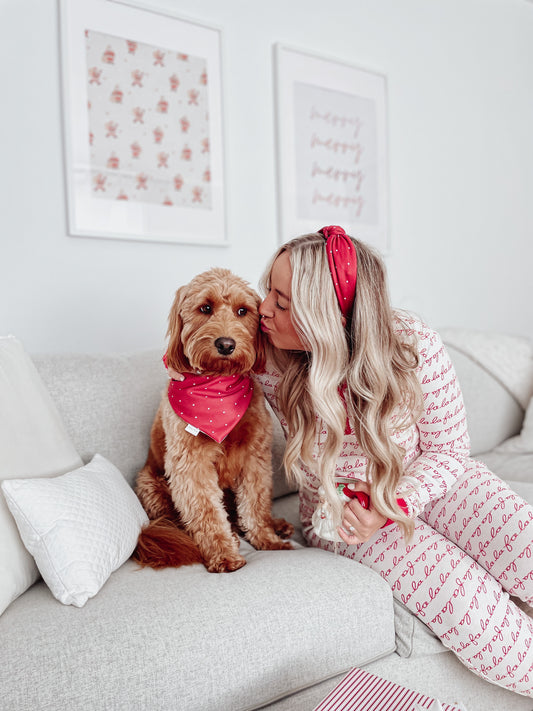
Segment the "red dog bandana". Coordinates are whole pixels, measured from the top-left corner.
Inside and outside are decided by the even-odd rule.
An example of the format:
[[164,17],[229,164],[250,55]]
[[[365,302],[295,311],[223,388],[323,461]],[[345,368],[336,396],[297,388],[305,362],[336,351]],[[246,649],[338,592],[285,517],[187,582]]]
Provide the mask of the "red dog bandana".
[[240,421],[248,408],[253,394],[253,380],[248,376],[239,375],[221,376],[205,376],[186,373],[183,381],[172,380],[169,385],[168,393],[169,401],[175,413],[187,423],[219,443],[223,441],[228,434]]

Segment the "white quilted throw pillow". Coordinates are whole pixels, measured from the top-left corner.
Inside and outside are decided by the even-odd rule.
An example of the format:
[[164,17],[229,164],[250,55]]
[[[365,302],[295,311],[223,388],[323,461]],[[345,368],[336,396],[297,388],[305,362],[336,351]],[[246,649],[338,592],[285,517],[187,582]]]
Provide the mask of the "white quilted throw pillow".
[[95,455],[90,464],[55,478],[13,479],[2,482],[2,487],[8,506],[15,520],[25,546],[35,559],[39,571],[55,597],[62,603],[81,607],[99,591],[111,574],[127,560],[133,552],[142,526],[149,521],[135,494],[119,470],[101,455]]

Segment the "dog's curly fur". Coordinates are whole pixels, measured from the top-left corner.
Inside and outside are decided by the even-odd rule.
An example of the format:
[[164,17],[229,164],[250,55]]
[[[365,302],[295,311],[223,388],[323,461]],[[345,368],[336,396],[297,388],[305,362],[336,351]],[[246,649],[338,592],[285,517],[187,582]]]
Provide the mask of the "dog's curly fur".
[[[151,521],[142,531],[133,557],[139,564],[157,568],[203,562],[209,572],[230,572],[242,567],[246,561],[239,553],[238,532],[258,549],[290,549],[291,544],[281,539],[291,536],[294,528],[283,519],[273,519],[271,515],[272,476],[271,461],[271,421],[260,385],[256,381],[252,400],[244,417],[220,444],[201,433],[196,437],[185,431],[186,423],[174,412],[165,391],[152,427],[150,448],[146,464],[137,477],[136,492]],[[264,366],[264,353],[258,315],[259,297],[244,281],[227,270],[217,268],[199,275],[178,290],[169,315],[167,365],[179,372],[201,372],[206,375],[250,374],[252,370],[260,371]],[[221,337],[235,340],[235,350],[224,356],[217,349],[214,342]]]

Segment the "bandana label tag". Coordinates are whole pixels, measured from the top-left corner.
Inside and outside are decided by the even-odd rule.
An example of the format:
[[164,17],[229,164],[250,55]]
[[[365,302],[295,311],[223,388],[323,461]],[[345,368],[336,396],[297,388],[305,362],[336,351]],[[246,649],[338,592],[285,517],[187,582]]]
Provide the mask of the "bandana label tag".
[[190,433],[194,436],[196,436],[199,434],[200,430],[196,427],[190,424],[189,424],[185,427],[185,431],[189,432]]

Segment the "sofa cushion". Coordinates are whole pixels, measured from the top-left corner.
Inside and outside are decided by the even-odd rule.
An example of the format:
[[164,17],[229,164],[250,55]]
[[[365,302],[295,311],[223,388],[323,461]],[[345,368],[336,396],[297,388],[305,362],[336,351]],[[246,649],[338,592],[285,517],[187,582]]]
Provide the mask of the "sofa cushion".
[[109,576],[129,558],[135,548],[142,524],[148,524],[148,518],[138,499],[118,469],[102,456],[96,454],[90,463],[76,470],[54,478],[16,479],[3,482],[2,486],[9,508],[15,519],[25,546],[33,556],[44,580],[54,595],[60,602],[81,607],[98,592]]
[[448,328],[440,331],[444,344],[462,353],[501,384],[516,400],[525,411],[533,392],[533,344],[528,338],[472,329]]
[[[0,338],[0,480],[25,477],[53,476],[77,467],[83,463],[66,431],[60,416],[31,360],[18,340],[13,337]],[[0,614],[18,596],[37,580],[39,576],[34,560],[23,544],[13,518],[6,505],[4,496],[0,494]]]
[[529,401],[522,429],[520,434],[523,451],[533,452],[533,396]]
[[533,455],[533,398],[531,398],[528,405],[523,423],[522,428],[519,434],[507,440],[497,447],[495,451],[500,453],[519,454],[528,454]]
[[33,356],[33,360],[61,415],[71,438],[84,461],[88,463],[97,452],[109,460],[123,473],[129,483],[133,486],[137,474],[144,465],[149,447],[151,426],[168,377],[161,361],[161,351],[154,350],[130,355],[83,355],[61,354]]
[[394,600],[396,643],[396,653],[401,657],[407,658],[412,656],[417,657],[446,652],[447,650],[435,634],[422,622],[411,613],[401,602]]
[[296,541],[299,545],[308,546],[304,536],[299,514],[299,495],[296,493],[292,493],[285,496],[275,499],[272,504],[272,515],[275,517],[280,517],[284,518],[294,526],[294,533],[291,540]]
[[520,432],[523,420],[524,412],[520,404],[506,387],[469,354],[457,349],[446,342],[446,346],[455,368],[461,388],[464,400],[471,444],[471,455],[475,457],[478,453],[489,451],[510,437]]
[[237,711],[256,707],[391,652],[395,646],[392,598],[390,589],[377,573],[344,557],[316,549],[300,548],[290,551],[259,552],[244,542],[240,547],[248,565],[230,574],[209,574],[202,565],[156,571],[139,568],[130,561],[113,574],[97,596],[81,609],[59,605],[43,584],[36,585],[10,606],[0,621],[0,685],[4,707],[27,711],[39,708],[67,708],[71,711],[103,711],[111,708],[204,711]]
[[298,486],[296,482],[288,480],[283,463],[283,458],[285,449],[286,441],[284,432],[278,419],[268,402],[265,401],[268,410],[271,415],[273,424],[272,460],[273,478],[273,498],[275,499],[298,491]]

